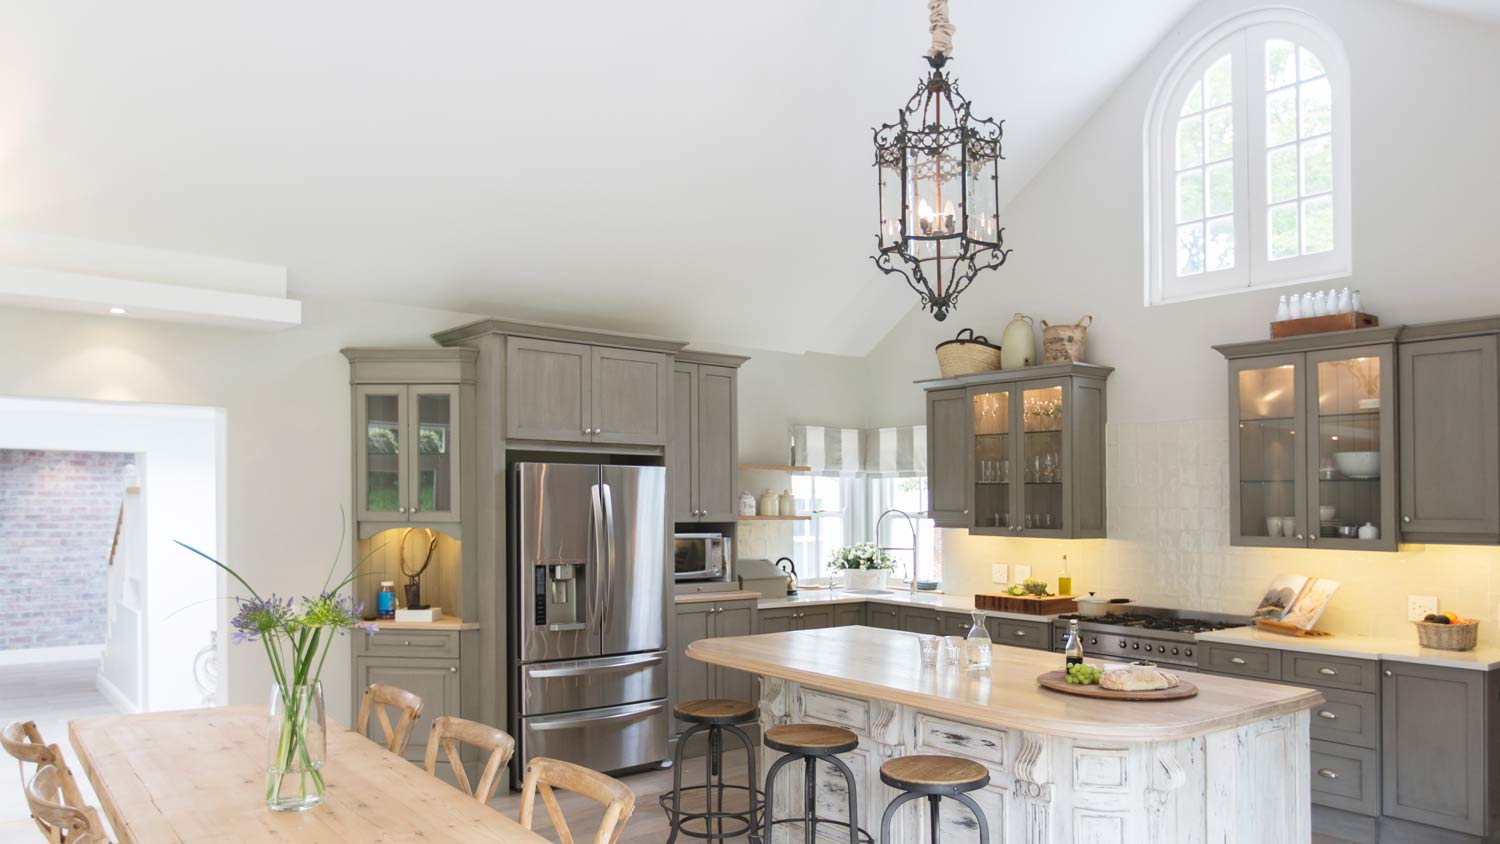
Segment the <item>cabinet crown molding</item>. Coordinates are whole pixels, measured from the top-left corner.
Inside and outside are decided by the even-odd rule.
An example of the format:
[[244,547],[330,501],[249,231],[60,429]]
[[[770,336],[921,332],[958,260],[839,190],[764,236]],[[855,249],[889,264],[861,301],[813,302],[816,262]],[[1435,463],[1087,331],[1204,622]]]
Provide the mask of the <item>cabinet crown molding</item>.
[[737,368],[751,359],[747,356],[692,350],[681,350],[676,355],[676,361],[680,363],[713,365]]
[[1028,381],[1073,376],[1091,377],[1105,379],[1113,372],[1113,367],[1090,363],[1071,363],[1044,365],[1008,370],[998,370],[949,378],[922,379],[913,382],[926,390]]
[[1327,350],[1395,342],[1407,327],[1400,325],[1384,325],[1374,327],[1296,336],[1287,338],[1261,340],[1215,345],[1211,347],[1229,360],[1258,357],[1283,353]]
[[675,354],[686,346],[686,342],[645,335],[635,335],[604,330],[586,329],[547,323],[497,319],[486,319],[469,323],[434,334],[432,338],[442,346],[468,345],[486,335],[500,335],[586,344],[600,346],[670,353]]
[[478,351],[470,348],[372,348],[350,347],[341,349],[340,353],[350,362],[350,384],[404,384],[411,383],[434,384],[474,384],[477,380],[476,364]]

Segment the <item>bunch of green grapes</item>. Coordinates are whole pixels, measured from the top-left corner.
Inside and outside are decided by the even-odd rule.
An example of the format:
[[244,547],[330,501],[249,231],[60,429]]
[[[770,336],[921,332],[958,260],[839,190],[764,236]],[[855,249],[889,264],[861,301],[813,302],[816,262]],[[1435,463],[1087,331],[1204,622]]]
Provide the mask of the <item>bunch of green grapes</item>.
[[1078,685],[1090,685],[1097,684],[1101,675],[1102,671],[1099,667],[1086,663],[1082,663],[1069,666],[1066,673],[1068,683]]

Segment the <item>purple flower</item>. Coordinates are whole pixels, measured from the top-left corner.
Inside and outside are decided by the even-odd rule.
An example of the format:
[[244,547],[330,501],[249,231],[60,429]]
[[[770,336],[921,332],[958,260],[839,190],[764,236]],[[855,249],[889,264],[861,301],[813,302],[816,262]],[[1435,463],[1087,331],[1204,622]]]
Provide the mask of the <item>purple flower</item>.
[[281,600],[273,594],[269,599],[241,599],[239,610],[230,623],[234,630],[232,640],[237,643],[258,641],[259,637],[287,632],[294,619],[292,611],[292,599]]

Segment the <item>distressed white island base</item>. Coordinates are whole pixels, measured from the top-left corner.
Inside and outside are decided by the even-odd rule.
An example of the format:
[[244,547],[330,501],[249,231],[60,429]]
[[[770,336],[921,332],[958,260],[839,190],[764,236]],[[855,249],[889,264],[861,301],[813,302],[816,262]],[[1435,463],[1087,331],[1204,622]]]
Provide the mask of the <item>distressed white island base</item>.
[[[972,795],[987,813],[992,844],[1140,844],[1304,844],[1310,841],[1309,708],[1323,701],[1316,690],[1189,674],[1201,694],[1187,700],[1140,703],[1071,697],[1036,687],[1035,676],[1058,666],[1059,655],[997,646],[990,672],[920,667],[914,634],[859,626],[699,641],[686,650],[694,658],[761,676],[761,729],[788,723],[825,723],[849,728],[860,737],[860,748],[844,757],[857,781],[860,823],[879,842],[880,815],[898,792],[880,783],[879,768],[886,759],[912,754],[944,754],[975,760],[990,769],[991,784]],[[843,821],[847,815],[846,784],[831,766],[818,769],[819,816]],[[942,802],[943,843],[972,844],[979,839],[971,814],[954,800]],[[801,763],[785,768],[772,799],[779,818],[802,814]],[[919,844],[927,839],[924,801],[915,801],[897,820],[890,844]],[[772,844],[802,841],[802,831],[793,823]],[[848,841],[834,828],[820,829],[819,841]],[[763,748],[760,771],[780,755]]]

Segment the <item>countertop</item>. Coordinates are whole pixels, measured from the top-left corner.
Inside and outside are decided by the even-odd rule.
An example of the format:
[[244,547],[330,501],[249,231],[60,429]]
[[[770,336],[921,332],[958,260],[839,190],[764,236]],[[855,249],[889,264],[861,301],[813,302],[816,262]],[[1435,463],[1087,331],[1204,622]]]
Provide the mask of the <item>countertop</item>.
[[422,630],[443,631],[476,630],[480,628],[479,622],[466,622],[457,617],[444,615],[434,622],[406,622],[391,620],[378,620],[374,621],[379,631],[415,631]]
[[1363,659],[1374,659],[1425,664],[1443,667],[1488,670],[1500,668],[1500,648],[1482,646],[1470,651],[1452,651],[1419,647],[1414,631],[1410,638],[1354,636],[1337,634],[1323,637],[1298,637],[1266,632],[1253,627],[1233,629],[1200,633],[1196,638],[1201,642],[1252,646]]
[[760,592],[741,590],[731,590],[729,591],[690,593],[676,594],[675,599],[675,604],[687,604],[726,601],[751,600],[763,598]]
[[1207,675],[1186,675],[1201,691],[1196,697],[1166,702],[1132,702],[1076,697],[1038,687],[1034,678],[1061,665],[1056,654],[1013,648],[995,648],[990,672],[971,671],[954,667],[921,667],[916,634],[864,627],[845,627],[700,640],[688,646],[687,655],[700,661],[827,689],[858,697],[887,701],[977,724],[1087,740],[1163,741],[1191,738],[1306,709],[1324,702],[1322,695],[1311,689]]
[[[817,604],[832,604],[862,602],[869,602],[903,606],[917,606],[952,611],[971,612],[975,610],[973,596],[932,592],[912,592],[905,590],[893,590],[882,593],[851,592],[837,589],[820,589],[816,590],[801,590],[797,595],[784,598],[762,598],[757,607],[763,610]],[[1050,622],[1057,618],[1056,614],[1042,615],[983,610],[984,616],[1044,622]]]

